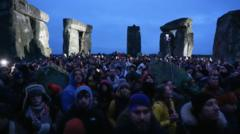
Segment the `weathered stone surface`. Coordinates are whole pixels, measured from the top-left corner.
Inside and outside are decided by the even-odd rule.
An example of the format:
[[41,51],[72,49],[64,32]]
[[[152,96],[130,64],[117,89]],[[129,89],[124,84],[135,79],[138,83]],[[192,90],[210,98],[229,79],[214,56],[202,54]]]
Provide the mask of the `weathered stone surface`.
[[217,22],[217,26],[215,36],[213,50],[213,56],[216,58],[220,59],[233,60],[240,59],[240,10],[234,10],[236,11],[231,11],[225,14],[219,18]]
[[20,58],[24,58],[26,50],[29,51],[29,45],[34,36],[33,31],[31,25],[31,23],[30,18],[16,11],[13,11],[13,19],[14,21],[12,22],[14,31],[14,38],[13,36],[16,52],[16,56]]
[[86,25],[76,20],[70,19],[65,19],[63,20],[64,26],[64,30],[63,35],[64,39],[64,43],[63,47],[64,53],[68,55],[80,53],[90,54],[91,52],[91,38],[92,26],[90,25]]
[[[172,32],[164,32],[162,33],[161,33],[160,37],[161,41],[160,39],[160,44],[164,44],[165,45],[160,45],[160,51],[162,57],[163,55],[163,57],[167,55],[173,55],[172,53],[174,49],[174,36]],[[170,35],[169,36],[168,38],[170,39],[166,39],[166,34]]]
[[135,25],[131,26],[128,26],[127,39],[127,54],[128,54],[135,57],[136,56],[140,53],[141,53],[141,42],[140,27]]
[[[49,38],[48,29],[45,22],[48,22],[49,18],[47,14],[30,5],[24,0],[0,0],[0,21],[1,19],[0,28],[0,43],[1,41],[0,57],[10,57],[8,58],[20,57],[18,58],[32,57],[28,54],[39,55],[43,55],[48,57],[50,55],[51,51],[49,47],[49,42],[48,44]],[[35,52],[30,52],[34,46],[41,51]],[[30,44],[38,44],[32,46]]]
[[181,29],[177,30],[174,43],[175,44],[175,48],[173,53],[174,53],[175,56],[186,56],[190,57],[192,55],[193,43],[193,33],[189,33],[188,34],[187,29]]
[[51,53],[51,49],[49,47],[49,34],[47,25],[45,23],[41,21],[35,20],[35,28],[34,26],[35,32],[35,37],[38,41],[39,39],[40,44],[38,45],[40,45],[39,48],[41,48],[41,52],[40,53],[46,57],[49,57]]
[[169,22],[164,25],[160,27],[162,31],[169,31],[179,29],[183,29],[181,28],[185,29],[185,28],[191,31],[188,32],[192,32],[191,28],[192,26],[192,20],[189,18],[179,18],[181,19],[174,20],[170,22]]
[[[175,20],[168,23],[159,28],[163,31],[162,32],[160,36],[160,55],[164,57],[165,56],[171,56],[169,55],[176,56],[186,56],[190,57],[192,55],[193,43],[192,21],[192,20],[188,18],[182,18]],[[174,36],[173,31],[176,30],[176,32]]]
[[16,0],[14,5],[14,9],[18,12],[25,15],[35,19],[40,20],[46,22],[50,21],[49,20],[49,17],[45,12],[41,11],[37,8],[29,4],[24,0]]

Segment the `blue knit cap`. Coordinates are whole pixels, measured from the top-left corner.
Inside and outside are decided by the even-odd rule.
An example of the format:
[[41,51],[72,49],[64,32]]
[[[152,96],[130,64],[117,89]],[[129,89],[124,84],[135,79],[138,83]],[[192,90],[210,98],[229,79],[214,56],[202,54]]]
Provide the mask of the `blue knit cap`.
[[129,109],[130,111],[134,110],[137,106],[145,106],[149,108],[151,107],[151,103],[149,97],[142,93],[136,93],[132,95],[130,99]]

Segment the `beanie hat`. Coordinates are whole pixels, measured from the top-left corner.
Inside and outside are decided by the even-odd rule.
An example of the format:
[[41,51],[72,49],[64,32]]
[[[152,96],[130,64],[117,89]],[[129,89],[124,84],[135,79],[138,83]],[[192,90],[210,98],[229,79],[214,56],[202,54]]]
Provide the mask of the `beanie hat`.
[[31,96],[32,95],[40,95],[45,93],[45,87],[44,89],[43,85],[39,84],[32,84],[30,85],[25,88],[25,92],[29,95]]
[[57,84],[53,83],[49,83],[48,85],[48,89],[52,91],[51,92],[54,94],[57,94],[61,92],[62,90],[61,86]]
[[81,120],[77,119],[78,118],[74,118],[70,120],[66,123],[63,134],[85,134],[85,129],[84,125]]
[[214,98],[212,95],[205,93],[200,93],[192,97],[191,101],[192,103],[192,113],[196,116],[200,113],[203,107],[208,100]]
[[145,106],[149,108],[151,107],[151,103],[149,97],[142,93],[137,93],[133,94],[130,98],[130,102],[129,107],[130,111],[134,110],[137,106]]
[[23,108],[22,106],[23,110],[24,110],[26,106],[29,96],[42,95],[46,100],[44,101],[48,102],[52,100],[51,99],[46,92],[44,86],[40,84],[32,84],[28,85],[25,89],[25,95],[23,103]]

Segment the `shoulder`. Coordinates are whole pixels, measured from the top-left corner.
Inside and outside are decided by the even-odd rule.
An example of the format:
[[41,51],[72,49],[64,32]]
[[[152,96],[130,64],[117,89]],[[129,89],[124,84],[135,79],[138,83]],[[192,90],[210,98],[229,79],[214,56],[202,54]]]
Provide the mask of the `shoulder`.
[[157,110],[166,109],[167,108],[165,104],[163,103],[165,102],[159,101],[155,101],[152,107],[155,111],[156,110],[159,109]]
[[184,104],[181,109],[180,112],[181,117],[184,124],[187,125],[193,126],[197,124],[197,120],[195,116],[193,115],[191,111],[192,107],[192,106],[191,102],[187,102],[189,103]]
[[75,86],[69,85],[68,86],[64,88],[64,89],[61,93],[61,95],[63,95],[71,93],[75,93],[75,89],[77,88],[73,87]]

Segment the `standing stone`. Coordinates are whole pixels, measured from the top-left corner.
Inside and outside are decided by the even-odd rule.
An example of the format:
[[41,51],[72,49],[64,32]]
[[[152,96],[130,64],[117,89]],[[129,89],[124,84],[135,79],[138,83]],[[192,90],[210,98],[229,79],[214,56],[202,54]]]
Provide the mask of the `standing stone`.
[[86,25],[76,20],[70,19],[65,19],[63,20],[64,26],[64,33],[63,31],[64,42],[63,49],[65,54],[69,55],[81,53],[88,54],[92,53],[91,52],[91,38],[92,26],[90,25]]
[[[50,20],[47,14],[32,6],[28,4],[26,0],[0,0],[0,21],[1,19],[0,28],[0,43],[1,41],[0,57],[14,58],[15,57],[24,58],[33,57],[39,57],[35,55],[43,56],[47,57],[50,56],[51,50],[48,42],[49,38],[48,29],[46,23]],[[30,48],[34,47],[41,48],[36,52],[30,52]],[[29,46],[32,44],[36,44],[37,45]]]
[[128,54],[135,57],[139,54],[141,53],[141,42],[140,27],[138,26],[134,25],[132,26],[128,26],[127,41],[127,54]]
[[[192,21],[192,20],[188,18],[181,18],[167,23],[161,27],[159,28],[163,31],[162,32],[160,36],[160,54],[163,56],[169,55],[176,56],[182,57],[180,56],[186,56],[190,57],[192,55],[193,43]],[[174,36],[173,31],[177,30]],[[167,36],[165,35],[169,35],[170,38],[166,38]],[[168,48],[169,46],[170,48],[170,49]]]
[[231,11],[218,18],[217,25],[214,42],[213,49],[213,54],[214,58],[225,60],[231,60],[229,61],[235,60],[240,58],[240,10],[234,10],[236,11]]
[[169,55],[173,55],[173,52],[175,48],[176,47],[172,45],[174,45],[174,34],[172,32],[168,31],[165,31],[161,33],[160,38],[161,39],[160,42],[161,46],[160,44],[160,53],[162,57],[167,56],[165,55],[171,56]]

